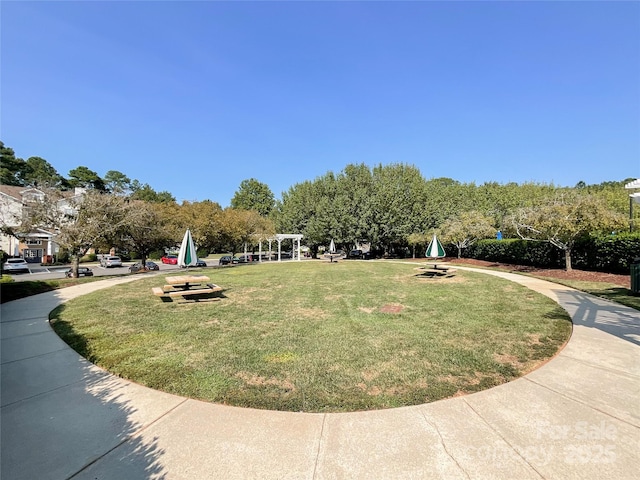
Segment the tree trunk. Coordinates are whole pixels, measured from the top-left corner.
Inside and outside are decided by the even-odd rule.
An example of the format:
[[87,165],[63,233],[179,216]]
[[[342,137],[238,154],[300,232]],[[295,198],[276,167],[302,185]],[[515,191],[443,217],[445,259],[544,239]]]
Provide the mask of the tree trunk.
[[458,252],[458,259],[462,258],[461,257],[461,253],[462,249],[460,246],[457,246]]
[[71,268],[72,272],[72,278],[77,278],[79,277],[78,272],[80,260],[80,256],[78,255],[73,255],[72,258],[72,264]]
[[572,248],[569,247],[565,248],[565,270],[568,272],[572,271],[571,256],[571,249]]

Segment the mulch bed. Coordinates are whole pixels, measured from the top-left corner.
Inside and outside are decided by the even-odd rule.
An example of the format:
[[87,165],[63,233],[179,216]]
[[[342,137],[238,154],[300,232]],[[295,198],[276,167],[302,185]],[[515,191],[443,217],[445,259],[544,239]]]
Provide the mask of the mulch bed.
[[450,259],[448,258],[443,261],[472,266],[498,268],[515,272],[529,273],[537,276],[561,279],[586,281],[595,282],[604,282],[617,285],[629,289],[630,287],[630,275],[623,275],[599,272],[577,270],[575,269],[569,272],[562,269],[544,269],[528,266],[516,265],[465,258],[458,259],[454,258]]

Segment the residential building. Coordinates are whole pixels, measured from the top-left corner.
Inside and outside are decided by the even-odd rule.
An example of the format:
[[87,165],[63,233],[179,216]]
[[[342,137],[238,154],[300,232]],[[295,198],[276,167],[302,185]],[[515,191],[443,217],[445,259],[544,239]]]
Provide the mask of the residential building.
[[[21,257],[30,263],[52,263],[58,252],[58,246],[55,242],[55,232],[44,229],[36,229],[26,235],[18,237],[0,231],[0,248],[12,257]],[[28,210],[30,202],[46,200],[46,196],[43,191],[35,187],[0,185],[0,225],[4,227],[16,227],[20,225],[23,217]],[[58,202],[58,209],[67,210],[72,209],[70,200],[74,197],[84,194],[84,189],[77,189],[73,192],[69,192],[64,199]]]

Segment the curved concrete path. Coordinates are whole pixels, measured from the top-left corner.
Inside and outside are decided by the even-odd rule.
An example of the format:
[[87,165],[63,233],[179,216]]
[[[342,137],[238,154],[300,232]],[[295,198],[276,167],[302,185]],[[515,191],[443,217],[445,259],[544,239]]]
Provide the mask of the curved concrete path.
[[483,271],[519,283],[554,299],[571,314],[575,328],[570,342],[556,358],[525,377],[487,391],[424,405],[379,411],[338,414],[319,414],[263,411],[210,404],[158,392],[115,377],[85,361],[63,343],[51,329],[47,321],[49,312],[61,302],[129,279],[94,282],[3,304],[1,310],[1,480],[28,479],[242,479],[246,478],[301,479],[423,479],[627,479],[638,478],[640,461],[640,312],[562,286],[514,274]]

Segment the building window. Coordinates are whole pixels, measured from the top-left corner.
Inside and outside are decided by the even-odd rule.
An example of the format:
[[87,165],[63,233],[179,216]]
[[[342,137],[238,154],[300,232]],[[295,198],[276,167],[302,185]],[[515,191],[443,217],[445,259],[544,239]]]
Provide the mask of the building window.
[[33,259],[34,258],[41,258],[42,256],[42,249],[25,249],[24,251],[24,255],[25,259],[29,258]]
[[42,245],[42,240],[38,239],[26,239],[25,243],[27,244],[25,245]]

